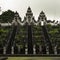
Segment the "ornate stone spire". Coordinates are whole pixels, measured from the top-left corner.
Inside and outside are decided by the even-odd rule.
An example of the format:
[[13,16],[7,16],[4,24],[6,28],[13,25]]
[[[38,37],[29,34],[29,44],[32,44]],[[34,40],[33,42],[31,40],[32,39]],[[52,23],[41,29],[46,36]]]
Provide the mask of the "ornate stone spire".
[[29,17],[33,16],[33,15],[32,11],[30,7],[28,7],[27,11],[26,16],[31,16]]
[[17,11],[15,13],[15,17],[19,17],[19,15]]
[[45,14],[42,10],[40,14]]
[[21,18],[18,13],[16,10],[15,15],[14,17],[20,20],[21,20]]
[[42,10],[38,18],[38,20],[47,20],[47,19],[45,14]]
[[26,20],[25,20],[27,24],[28,22],[28,25],[31,25],[32,21],[33,14],[31,9],[32,8],[28,7],[26,15]]
[[18,12],[16,10],[14,17],[14,21],[13,19],[12,24],[17,25],[18,25],[18,21],[16,20],[21,20],[21,18],[19,16]]

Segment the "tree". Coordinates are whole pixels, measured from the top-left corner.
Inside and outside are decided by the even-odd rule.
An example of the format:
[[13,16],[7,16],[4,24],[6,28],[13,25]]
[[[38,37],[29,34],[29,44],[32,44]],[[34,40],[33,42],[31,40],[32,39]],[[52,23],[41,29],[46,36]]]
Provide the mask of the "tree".
[[12,22],[12,21],[14,17],[14,12],[10,10],[3,12],[0,16],[0,22]]

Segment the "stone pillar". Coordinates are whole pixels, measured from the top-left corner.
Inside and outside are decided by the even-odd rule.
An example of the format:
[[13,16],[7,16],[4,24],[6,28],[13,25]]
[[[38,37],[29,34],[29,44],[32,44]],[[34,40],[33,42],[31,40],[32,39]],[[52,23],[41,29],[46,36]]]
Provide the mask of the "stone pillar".
[[33,47],[32,36],[32,26],[30,25],[28,25],[28,54],[33,54]]
[[42,46],[40,44],[39,49],[39,53],[42,53]]
[[6,47],[3,47],[3,54],[6,54]]
[[36,54],[36,47],[37,46],[33,45],[33,54]]
[[54,49],[54,54],[57,55],[57,46],[55,46]]
[[49,46],[46,46],[46,53],[48,56],[49,52]]
[[18,46],[18,55],[20,52],[20,46]]
[[11,54],[14,54],[14,47],[12,45],[11,50]]
[[25,54],[28,54],[28,47],[26,43],[25,48]]

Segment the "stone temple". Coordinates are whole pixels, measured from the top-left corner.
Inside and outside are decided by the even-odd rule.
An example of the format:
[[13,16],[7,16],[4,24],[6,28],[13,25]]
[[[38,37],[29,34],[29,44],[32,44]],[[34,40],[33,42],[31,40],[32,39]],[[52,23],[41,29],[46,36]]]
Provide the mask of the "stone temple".
[[[35,20],[35,19],[33,15],[32,11],[30,7],[29,6],[27,10],[26,17],[25,15],[23,22],[22,20],[18,13],[19,12],[15,12],[14,21],[13,19],[11,23],[0,23],[0,29],[4,29],[8,31],[4,34],[6,34],[5,39],[1,39],[3,40],[3,44],[0,48],[0,54],[7,54],[5,55],[9,54],[14,55],[15,54],[19,54],[30,55],[28,54],[35,55],[39,55],[37,54],[41,55],[44,54],[48,55],[52,54],[55,55],[60,54],[59,49],[59,44],[58,43],[59,39],[57,40],[57,39],[52,39],[52,36],[50,36],[49,31],[50,31],[49,27],[50,25],[49,24],[53,22],[53,24],[55,23],[52,21],[47,20],[47,18],[44,12],[42,10],[41,13],[39,15],[38,20]],[[58,27],[58,24],[57,24],[53,25],[52,26],[52,30],[54,27],[54,30],[57,25]],[[57,32],[56,34],[58,34]],[[54,42],[52,41],[54,40]],[[59,38],[60,36],[58,37]]]

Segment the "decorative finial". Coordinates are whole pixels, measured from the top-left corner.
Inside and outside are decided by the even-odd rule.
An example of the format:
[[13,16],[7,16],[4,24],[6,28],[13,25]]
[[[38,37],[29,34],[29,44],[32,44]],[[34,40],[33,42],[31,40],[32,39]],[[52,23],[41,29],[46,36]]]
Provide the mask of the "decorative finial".
[[19,15],[17,11],[15,13],[15,17],[19,17]]
[[32,16],[33,14],[31,9],[30,6],[29,6],[27,10],[26,16]]
[[38,18],[38,20],[44,20],[42,19],[46,20],[47,20],[47,19],[45,14],[42,10]]
[[40,14],[45,14],[42,10]]

